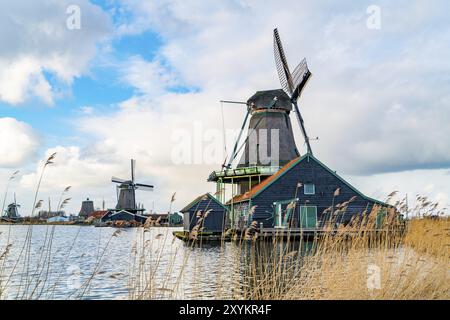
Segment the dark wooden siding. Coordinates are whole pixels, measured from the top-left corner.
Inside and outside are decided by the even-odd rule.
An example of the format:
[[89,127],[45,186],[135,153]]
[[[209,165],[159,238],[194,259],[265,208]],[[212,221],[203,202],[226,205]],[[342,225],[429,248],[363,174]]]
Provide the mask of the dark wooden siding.
[[202,232],[222,232],[224,229],[227,212],[226,208],[220,205],[215,201],[210,198],[205,199],[201,200],[196,204],[191,207],[187,212],[184,212],[184,227],[185,231],[191,231],[197,222],[197,212],[201,210],[202,214],[209,210],[211,210],[206,218],[203,223],[203,228]]
[[109,221],[136,221],[140,223],[145,223],[146,219],[146,217],[125,212],[119,212],[117,213],[110,211],[100,219],[104,222]]
[[332,206],[334,191],[340,187],[340,195],[336,197],[334,201],[335,205],[347,201],[355,195],[357,199],[349,205],[345,214],[340,218],[342,222],[347,222],[356,214],[361,214],[365,209],[370,210],[375,202],[362,197],[312,158],[307,157],[295,165],[288,171],[251,200],[251,205],[256,207],[254,214],[251,220],[255,220],[259,223],[262,222],[266,228],[273,226],[273,203],[277,201],[289,200],[295,198],[296,189],[299,182],[303,184],[308,183],[315,183],[315,195],[305,195],[303,186],[298,189],[299,205],[310,205],[317,206],[318,221],[322,222],[328,219],[327,213],[323,214],[324,210]]

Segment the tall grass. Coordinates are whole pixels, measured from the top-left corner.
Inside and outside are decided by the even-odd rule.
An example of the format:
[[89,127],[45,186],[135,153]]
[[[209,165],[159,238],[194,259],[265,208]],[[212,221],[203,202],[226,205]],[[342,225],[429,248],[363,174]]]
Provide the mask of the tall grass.
[[[336,235],[313,241],[309,249],[302,245],[295,247],[285,242],[279,242],[271,251],[266,248],[258,251],[256,246],[250,256],[252,263],[248,263],[245,267],[244,283],[248,285],[242,287],[242,298],[247,299],[420,299],[450,299],[449,266],[449,219],[436,220],[414,220],[409,223],[405,236],[372,232],[359,227],[356,231],[352,226],[342,227]],[[369,281],[373,276],[379,283],[374,285]],[[432,234],[422,231],[428,228]]]
[[[184,271],[177,275],[175,281],[170,281],[170,272],[162,279],[158,279],[155,273],[144,275],[145,269],[135,270],[135,276],[140,279],[139,295],[131,294],[130,298],[158,299],[162,296],[154,289],[163,287],[168,293],[165,298],[185,298],[184,294],[177,291],[178,284],[190,278],[195,287],[189,298],[211,298],[211,290],[202,286],[213,273],[217,277],[211,284],[215,289],[213,298],[238,299],[278,299],[282,300],[291,299],[450,299],[449,265],[450,227],[450,219],[442,215],[433,203],[433,209],[419,219],[416,210],[425,211],[421,205],[408,212],[417,217],[406,222],[399,221],[397,211],[390,209],[381,224],[377,217],[380,210],[386,210],[376,206],[361,220],[356,218],[346,225],[340,224],[336,232],[308,240],[299,240],[275,238],[265,239],[261,236],[257,237],[252,232],[234,243],[218,245],[219,254],[215,256],[220,265],[214,267],[210,260],[201,260],[205,257],[197,251],[209,249],[207,245],[194,237],[184,245],[184,259],[180,262]],[[176,254],[168,257],[172,265],[176,264],[177,259]],[[331,220],[323,229],[333,228],[337,223]],[[162,264],[160,256],[153,265],[155,269]],[[402,201],[395,203],[400,208],[405,208]],[[152,247],[156,244],[143,241],[141,246],[148,244]],[[137,286],[131,285],[131,292],[136,292]],[[145,262],[145,257],[141,255],[141,267]],[[200,212],[200,221],[204,218]],[[335,219],[341,218],[338,214]]]

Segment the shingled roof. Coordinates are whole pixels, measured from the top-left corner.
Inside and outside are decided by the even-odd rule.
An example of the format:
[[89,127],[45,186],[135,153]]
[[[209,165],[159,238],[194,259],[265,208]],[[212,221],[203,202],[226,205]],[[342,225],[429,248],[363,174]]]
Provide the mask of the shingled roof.
[[221,206],[226,210],[228,210],[226,207],[213,196],[209,193],[207,193],[202,195],[201,195],[196,198],[190,203],[187,206],[179,211],[183,213],[189,211],[193,206],[197,205],[200,201],[205,200],[205,201],[209,199],[210,201],[214,201],[215,202]]
[[237,195],[232,199],[227,202],[228,205],[232,202],[240,202],[251,199],[252,197],[258,193],[266,186],[270,184],[274,181],[281,175],[285,172],[289,170],[297,161],[301,157],[298,157],[293,159],[284,166],[281,168],[274,174],[260,183],[256,185],[248,191],[241,195]]
[[302,161],[307,158],[313,159],[315,161],[326,170],[337,178],[341,181],[360,196],[365,199],[384,206],[389,206],[389,205],[381,201],[366,196],[341,177],[312,155],[309,152],[304,155],[296,158],[292,160],[284,166],[278,171],[274,174],[259,184],[256,185],[247,192],[241,195],[238,195],[228,201],[226,204],[236,203],[246,201],[251,199],[277,180],[284,174],[288,171],[293,167]]

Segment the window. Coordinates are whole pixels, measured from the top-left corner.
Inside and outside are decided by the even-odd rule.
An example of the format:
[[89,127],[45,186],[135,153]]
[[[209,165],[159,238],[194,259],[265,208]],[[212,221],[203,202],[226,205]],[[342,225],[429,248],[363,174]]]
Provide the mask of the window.
[[315,194],[315,185],[311,183],[306,183],[304,186],[304,194],[307,195],[311,195]]
[[274,227],[277,228],[284,228],[288,226],[294,217],[294,210],[299,199],[298,198],[296,199],[286,200],[275,202],[273,203],[274,207]]
[[317,207],[315,206],[301,206],[300,209],[300,227],[303,228],[316,228],[317,222]]

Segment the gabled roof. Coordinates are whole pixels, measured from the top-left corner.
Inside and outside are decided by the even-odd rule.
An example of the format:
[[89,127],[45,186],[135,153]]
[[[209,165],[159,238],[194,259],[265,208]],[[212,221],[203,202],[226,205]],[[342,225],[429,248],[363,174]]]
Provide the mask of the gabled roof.
[[224,205],[213,196],[209,193],[208,193],[201,195],[196,198],[190,203],[182,209],[181,208],[180,212],[186,212],[190,210],[193,206],[197,205],[200,201],[205,200],[209,198],[222,207],[226,210],[229,210]]
[[306,153],[306,154],[300,157],[296,158],[292,160],[284,166],[276,173],[257,185],[256,185],[247,192],[242,195],[239,195],[228,201],[227,204],[240,202],[247,201],[256,196],[276,181],[282,176],[294,167],[301,162],[306,159],[311,159],[321,166],[327,171],[338,179],[352,190],[357,194],[364,199],[368,200],[381,205],[388,205],[383,202],[366,196],[337,174],[316,158],[310,153]]
[[232,200],[236,204],[236,202],[240,202],[251,199],[261,191],[267,186],[271,184],[278,179],[278,177],[285,173],[287,171],[297,163],[297,161],[302,157],[297,157],[292,160],[286,164],[286,165],[281,168],[274,174],[260,183],[256,185],[244,194],[235,196],[233,199],[228,201],[227,204],[231,203]]
[[122,210],[118,211],[107,211],[109,212],[102,217],[102,218],[105,217],[110,213],[113,213],[109,215],[110,218],[120,214],[124,214],[129,215],[134,217],[138,217],[143,219],[147,219],[146,218],[145,216],[133,213],[126,210]]
[[123,209],[118,211],[113,211],[111,215],[112,216],[119,214],[126,213],[124,214],[131,215],[136,215],[126,210]]
[[94,217],[96,219],[102,218],[108,211],[106,210],[99,210],[92,212],[89,217]]

